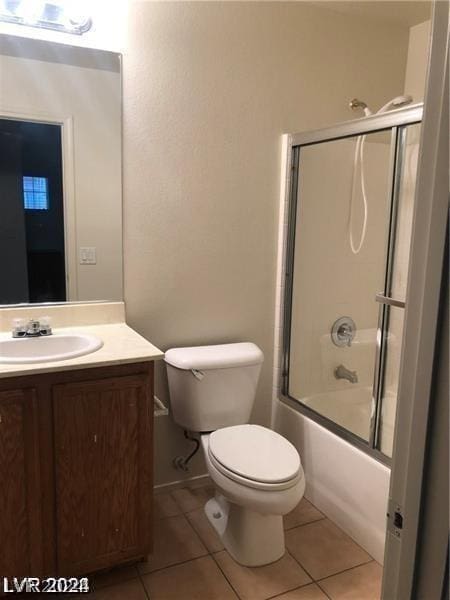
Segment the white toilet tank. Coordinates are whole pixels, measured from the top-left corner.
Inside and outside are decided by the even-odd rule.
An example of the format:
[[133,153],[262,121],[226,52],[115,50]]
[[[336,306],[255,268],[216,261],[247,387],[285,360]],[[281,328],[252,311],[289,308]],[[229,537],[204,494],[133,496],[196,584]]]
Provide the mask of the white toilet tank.
[[253,406],[259,376],[264,357],[262,352],[254,343],[235,343],[221,345],[175,348],[166,351],[165,358],[167,368],[172,416],[176,423],[185,429],[195,432],[206,432],[229,426],[247,423]]

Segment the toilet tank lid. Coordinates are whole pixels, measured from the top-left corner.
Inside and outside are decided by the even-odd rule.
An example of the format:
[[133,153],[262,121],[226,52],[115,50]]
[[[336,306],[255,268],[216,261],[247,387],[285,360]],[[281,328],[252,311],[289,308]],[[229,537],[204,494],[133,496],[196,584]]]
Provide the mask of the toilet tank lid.
[[186,370],[195,369],[202,370],[228,368],[261,364],[264,359],[263,353],[258,346],[250,342],[237,343],[193,347],[175,348],[169,349],[165,354],[165,362],[177,368]]

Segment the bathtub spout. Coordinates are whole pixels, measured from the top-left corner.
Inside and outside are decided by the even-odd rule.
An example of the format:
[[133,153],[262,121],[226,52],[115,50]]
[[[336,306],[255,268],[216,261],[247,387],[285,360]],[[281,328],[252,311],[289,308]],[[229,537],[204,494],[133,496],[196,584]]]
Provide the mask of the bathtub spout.
[[354,384],[358,383],[358,378],[357,373],[356,371],[352,371],[348,369],[343,365],[342,364],[335,368],[334,373],[336,379],[345,379],[349,381],[350,383]]

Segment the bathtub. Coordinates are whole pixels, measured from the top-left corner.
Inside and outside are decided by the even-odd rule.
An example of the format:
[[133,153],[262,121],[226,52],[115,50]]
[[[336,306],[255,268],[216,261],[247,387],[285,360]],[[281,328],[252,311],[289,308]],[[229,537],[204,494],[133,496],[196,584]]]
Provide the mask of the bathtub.
[[308,397],[302,399],[302,402],[307,406],[358,436],[366,441],[369,440],[372,399],[372,388],[360,386],[342,390],[318,394]]
[[[292,442],[299,452],[306,477],[306,488],[305,497],[309,500],[324,514],[339,526],[379,562],[383,564],[386,524],[386,512],[389,488],[390,469],[386,466],[335,434],[281,401],[275,399],[273,417],[273,428]],[[330,403],[341,406],[340,419],[350,419],[350,409],[353,426],[359,426],[370,408],[370,404],[367,400],[367,388],[348,392],[335,392],[327,394],[321,394],[309,399],[309,405],[317,411],[319,406],[331,409]]]

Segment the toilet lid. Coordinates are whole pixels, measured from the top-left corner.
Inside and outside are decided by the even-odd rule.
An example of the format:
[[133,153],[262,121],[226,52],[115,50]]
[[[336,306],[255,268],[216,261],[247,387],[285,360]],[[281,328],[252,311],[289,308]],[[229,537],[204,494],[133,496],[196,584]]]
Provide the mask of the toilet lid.
[[292,444],[276,432],[261,426],[246,424],[219,429],[210,434],[209,443],[209,450],[216,460],[229,470],[247,479],[267,483],[279,483],[291,480],[297,476],[301,466],[299,454]]

